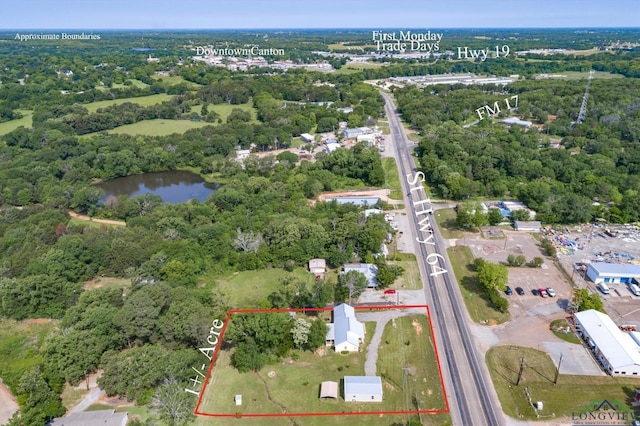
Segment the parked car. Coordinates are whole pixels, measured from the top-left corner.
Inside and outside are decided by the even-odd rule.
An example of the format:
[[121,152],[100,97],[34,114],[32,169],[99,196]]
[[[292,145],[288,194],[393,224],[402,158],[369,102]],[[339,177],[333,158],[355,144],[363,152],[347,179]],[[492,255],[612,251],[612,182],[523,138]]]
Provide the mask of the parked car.
[[546,290],[547,289],[541,288],[539,290],[538,288],[539,295],[544,298],[548,296],[548,294]]
[[539,294],[539,290],[537,289],[532,289],[531,291],[534,296],[538,296]]
[[506,295],[512,295],[512,290],[510,286],[506,286],[506,290],[505,291]]
[[546,293],[547,293],[549,297],[555,297],[556,295],[556,294],[553,288],[549,287],[550,288],[546,288]]
[[515,290],[517,294],[521,295],[525,295],[525,292],[523,288],[521,287],[516,287]]

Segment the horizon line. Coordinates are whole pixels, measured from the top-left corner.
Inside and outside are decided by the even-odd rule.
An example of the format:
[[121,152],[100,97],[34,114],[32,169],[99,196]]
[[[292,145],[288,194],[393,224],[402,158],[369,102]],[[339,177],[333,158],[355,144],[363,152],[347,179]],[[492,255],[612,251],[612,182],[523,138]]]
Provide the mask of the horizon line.
[[428,30],[432,29],[441,30],[532,30],[536,29],[545,30],[583,30],[596,29],[600,30],[607,29],[636,29],[640,30],[640,26],[578,26],[574,27],[568,26],[563,26],[501,27],[404,27],[392,26],[388,27],[378,26],[372,27],[287,27],[253,28],[249,27],[243,28],[164,28],[93,28],[71,27],[33,28],[14,28],[0,29],[0,33],[18,31],[48,31],[63,30],[86,31],[153,31],[157,32],[186,31],[204,31],[208,32],[225,31],[326,31],[347,30],[351,31],[384,30],[413,29],[421,29]]

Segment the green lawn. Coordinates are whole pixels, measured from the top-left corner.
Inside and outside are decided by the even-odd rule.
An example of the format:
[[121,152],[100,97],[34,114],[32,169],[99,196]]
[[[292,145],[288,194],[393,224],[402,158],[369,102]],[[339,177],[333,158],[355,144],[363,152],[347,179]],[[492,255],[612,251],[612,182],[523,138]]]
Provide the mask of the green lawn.
[[399,318],[386,324],[378,354],[377,373],[383,377],[385,386],[384,391],[385,406],[392,410],[442,410],[446,409],[435,353],[433,338],[431,334],[428,319],[425,315],[416,314]]
[[398,265],[404,268],[404,272],[401,276],[397,278],[395,283],[390,288],[401,290],[415,290],[423,288],[423,286],[417,261],[415,255],[410,253],[401,253],[395,255],[401,259],[387,262],[393,265]]
[[581,342],[575,334],[565,319],[561,318],[553,321],[550,324],[550,329],[557,337],[570,343],[577,344],[581,344]]
[[456,246],[447,248],[447,252],[449,256],[456,278],[460,286],[463,297],[468,311],[474,322],[491,325],[499,324],[508,321],[510,317],[508,313],[502,313],[494,309],[491,303],[485,295],[485,291],[479,282],[475,273],[471,269],[474,258],[469,247],[465,246]]
[[385,178],[385,185],[384,187],[391,190],[389,196],[392,200],[403,200],[403,195],[400,183],[397,165],[394,158],[382,158],[382,164],[384,172]]
[[[513,346],[496,346],[487,352],[486,361],[504,412],[510,416],[521,420],[528,419],[536,419],[535,412],[529,404],[525,394],[525,387],[529,389],[533,401],[543,401],[544,407],[539,414],[545,416],[555,415],[555,421],[570,418],[573,411],[578,412],[595,401],[607,400],[611,402],[615,400],[619,401],[630,409],[630,403],[639,384],[638,378],[615,378],[608,376],[590,376],[560,375],[557,384],[553,384],[556,367],[547,353],[535,349]],[[519,386],[516,386],[521,357],[524,357],[524,369]]]
[[11,120],[6,122],[0,123],[0,136],[7,134],[21,126],[28,128],[32,128],[32,120],[33,110],[16,110],[24,116],[19,119]]
[[229,298],[229,304],[236,309],[249,308],[255,308],[259,300],[265,298],[280,287],[281,279],[287,275],[292,274],[296,276],[299,280],[303,280],[310,284],[314,282],[314,277],[303,268],[297,268],[292,272],[288,272],[282,269],[277,268],[254,271],[249,271],[235,272],[230,276],[219,279],[214,287],[216,294],[223,294]]
[[464,237],[464,231],[459,228],[456,221],[456,214],[453,208],[449,208],[445,209],[441,209],[437,210],[434,214],[441,234],[443,238],[448,239],[460,239]]
[[172,98],[172,95],[163,93],[159,94],[145,96],[125,98],[92,102],[85,104],[80,104],[87,109],[89,113],[95,113],[99,108],[103,108],[114,105],[119,105],[128,102],[135,103],[145,107],[161,103],[167,101]]

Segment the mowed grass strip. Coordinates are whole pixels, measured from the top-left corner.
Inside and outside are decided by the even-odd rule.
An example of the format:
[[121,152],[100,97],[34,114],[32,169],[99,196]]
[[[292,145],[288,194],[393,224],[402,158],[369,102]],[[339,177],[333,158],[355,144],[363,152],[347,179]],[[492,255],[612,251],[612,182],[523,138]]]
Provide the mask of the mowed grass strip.
[[385,327],[381,343],[378,352],[377,372],[383,379],[384,403],[385,409],[403,411],[432,410],[442,410],[446,409],[439,371],[435,354],[434,343],[427,316],[418,314],[404,316],[388,322]]
[[418,264],[415,255],[410,253],[401,253],[396,255],[396,259],[401,259],[399,260],[388,261],[389,264],[401,266],[404,270],[403,274],[397,278],[395,283],[390,288],[398,290],[417,290],[423,288],[421,277]]
[[[509,416],[519,419],[536,419],[535,413],[528,401],[525,392],[525,387],[529,389],[533,401],[543,401],[544,407],[538,414],[545,416],[555,415],[556,420],[570,418],[573,412],[579,412],[594,401],[617,400],[630,408],[634,393],[639,384],[638,378],[622,378],[606,376],[594,376],[560,375],[557,384],[553,384],[556,367],[549,355],[544,352],[531,348],[512,346],[496,346],[487,351],[486,361],[504,412]],[[520,383],[516,386],[520,365],[520,361],[524,356],[524,368]]]
[[471,270],[474,258],[470,248],[466,246],[455,246],[447,248],[447,252],[454,271],[455,276],[461,288],[462,295],[469,314],[473,321],[477,323],[492,325],[499,324],[508,321],[510,317],[508,312],[502,313],[494,309],[484,289],[477,278],[476,273]]
[[384,172],[385,178],[385,188],[390,189],[389,197],[394,200],[402,200],[403,196],[400,183],[398,169],[394,158],[382,158],[382,164]]
[[0,136],[7,134],[21,126],[28,128],[32,128],[32,120],[33,110],[16,110],[24,116],[18,119],[12,120],[6,122],[0,123]]

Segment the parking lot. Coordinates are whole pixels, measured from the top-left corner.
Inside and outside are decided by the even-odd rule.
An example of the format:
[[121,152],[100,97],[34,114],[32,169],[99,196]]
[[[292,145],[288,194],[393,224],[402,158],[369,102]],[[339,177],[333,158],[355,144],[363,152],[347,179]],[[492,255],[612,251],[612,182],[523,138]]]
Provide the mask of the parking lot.
[[[466,233],[463,239],[456,241],[457,245],[467,245],[471,248],[473,255],[495,263],[505,263],[508,255],[524,255],[528,262],[536,256],[544,258],[545,262],[541,268],[521,267],[509,267],[509,285],[514,290],[512,295],[505,296],[509,302],[511,320],[506,323],[490,327],[475,325],[475,332],[483,352],[496,345],[513,345],[531,347],[547,352],[557,365],[562,355],[561,373],[599,376],[604,374],[584,346],[561,341],[550,330],[549,326],[552,320],[567,317],[566,309],[573,295],[572,287],[563,274],[549,258],[545,256],[539,244],[531,234],[501,229],[502,237],[494,231],[491,238],[483,237],[491,233],[474,234]],[[544,297],[534,294],[533,289],[552,287],[556,293],[556,297]],[[515,287],[522,287],[525,291],[524,295],[516,294]]]
[[[611,292],[607,295],[602,294],[593,282],[585,278],[585,269],[583,265],[594,260],[616,262],[626,262],[637,263],[640,259],[640,232],[634,231],[634,227],[617,226],[595,225],[586,225],[562,229],[561,237],[558,233],[548,233],[547,237],[555,242],[558,249],[558,258],[569,275],[573,277],[573,280],[578,288],[587,288],[590,292],[598,294],[604,302],[605,310],[618,325],[633,324],[640,328],[640,297],[632,295],[627,285],[618,283],[609,285]],[[562,238],[576,243],[577,249],[569,245],[562,244]],[[606,232],[607,228],[611,232]]]
[[[506,263],[509,253],[515,256],[524,255],[528,262],[535,257],[542,257],[545,261],[541,268],[532,268],[527,266],[517,267],[509,267],[509,284],[511,288],[522,287],[526,294],[522,296],[515,293],[508,297],[510,301],[510,308],[512,315],[518,315],[519,311],[546,305],[559,305],[563,309],[572,297],[572,287],[561,272],[557,269],[549,258],[545,257],[539,244],[531,234],[517,231],[503,230],[504,238],[485,239],[482,234],[465,234],[465,238],[457,242],[458,245],[466,245],[470,247],[474,256],[496,263]],[[556,293],[556,298],[544,298],[534,294],[533,289],[552,287]]]

